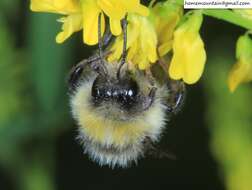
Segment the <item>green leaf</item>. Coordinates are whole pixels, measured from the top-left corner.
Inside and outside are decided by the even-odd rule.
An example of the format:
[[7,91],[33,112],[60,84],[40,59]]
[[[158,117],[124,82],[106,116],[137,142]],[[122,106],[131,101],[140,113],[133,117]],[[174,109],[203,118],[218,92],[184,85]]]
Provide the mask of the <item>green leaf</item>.
[[66,99],[66,83],[67,65],[70,61],[71,53],[70,49],[71,45],[68,44],[67,46],[61,45],[56,44],[55,39],[56,34],[59,30],[59,26],[56,21],[56,17],[48,14],[32,14],[30,22],[28,36],[30,40],[29,49],[30,52],[31,68],[30,74],[33,85],[35,92],[37,109],[42,113],[46,113],[50,117],[56,116],[59,112],[63,111],[67,104]]

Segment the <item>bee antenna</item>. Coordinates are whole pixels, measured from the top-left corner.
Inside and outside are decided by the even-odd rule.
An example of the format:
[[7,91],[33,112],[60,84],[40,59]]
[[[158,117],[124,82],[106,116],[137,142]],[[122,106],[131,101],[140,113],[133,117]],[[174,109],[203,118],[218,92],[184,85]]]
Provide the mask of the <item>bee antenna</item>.
[[104,61],[103,48],[103,44],[101,28],[102,26],[101,21],[102,17],[102,13],[100,13],[98,19],[98,42],[99,52],[100,62],[100,66],[98,72],[98,73],[104,75],[105,77],[108,73],[107,68],[105,66]]
[[119,81],[121,77],[120,74],[121,76],[121,71],[122,67],[125,63],[126,62],[127,50],[127,14],[124,19],[122,21],[123,37],[123,46],[122,57],[117,73],[117,78]]

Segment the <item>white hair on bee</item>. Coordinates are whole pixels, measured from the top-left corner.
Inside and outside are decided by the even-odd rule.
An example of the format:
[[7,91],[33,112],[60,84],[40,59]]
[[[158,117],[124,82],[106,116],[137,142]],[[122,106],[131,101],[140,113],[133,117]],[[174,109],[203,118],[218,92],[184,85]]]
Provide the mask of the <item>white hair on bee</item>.
[[105,146],[105,147],[101,146],[101,144],[97,144],[93,142],[92,142],[86,138],[82,131],[79,131],[79,135],[77,138],[82,145],[83,143],[84,153],[90,154],[91,159],[96,162],[101,166],[108,165],[113,168],[118,165],[123,168],[130,166],[132,162],[133,163],[137,164],[138,158],[143,157],[144,154],[142,145],[140,144],[136,146],[137,145],[128,146],[119,150],[117,148],[109,147]]

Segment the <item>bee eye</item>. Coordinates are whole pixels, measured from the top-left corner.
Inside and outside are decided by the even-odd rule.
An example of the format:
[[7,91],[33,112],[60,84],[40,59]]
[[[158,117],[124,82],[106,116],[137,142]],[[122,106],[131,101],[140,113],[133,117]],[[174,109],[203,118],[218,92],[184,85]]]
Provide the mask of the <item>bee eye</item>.
[[133,80],[132,79],[128,81],[127,84],[125,92],[125,95],[131,98],[135,97],[138,93],[138,89],[139,91],[137,83]]
[[83,71],[83,67],[76,67],[71,74],[69,79],[69,83],[72,88],[74,85],[76,85],[76,84],[80,77]]
[[92,90],[92,96],[95,98],[100,96],[101,95],[101,91],[97,86],[93,85]]
[[105,97],[105,93],[103,89],[101,87],[100,89],[99,80],[100,82],[99,77],[97,77],[94,82],[92,88],[92,93],[91,91],[92,96],[95,100],[102,99],[100,98]]
[[128,79],[130,80],[122,80],[118,86],[121,88],[119,89],[118,90],[118,94],[117,99],[120,104],[127,109],[130,109],[137,100],[136,99],[139,89],[137,83],[132,79]]
[[112,89],[107,83],[105,78],[100,76],[98,76],[95,80],[93,84],[91,94],[95,103],[101,103],[102,101],[106,101],[112,98],[113,94]]
[[133,106],[135,102],[137,102],[136,98],[139,91],[138,85],[135,80],[131,79],[126,79],[118,81],[110,82],[112,81],[109,82],[103,77],[99,75],[95,80],[92,87],[92,91],[91,93],[93,100],[96,105],[98,105],[105,101],[115,101],[122,106],[127,109],[129,109]]

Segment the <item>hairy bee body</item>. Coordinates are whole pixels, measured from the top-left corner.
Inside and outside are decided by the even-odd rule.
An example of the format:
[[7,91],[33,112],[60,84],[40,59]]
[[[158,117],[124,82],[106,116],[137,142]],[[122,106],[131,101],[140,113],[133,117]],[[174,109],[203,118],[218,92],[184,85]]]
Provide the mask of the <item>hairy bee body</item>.
[[[139,157],[143,156],[145,151],[144,142],[147,138],[153,142],[157,142],[165,125],[166,115],[166,107],[165,103],[169,94],[168,89],[166,85],[161,86],[158,84],[153,84],[156,88],[155,98],[150,107],[144,110],[139,108],[143,102],[133,102],[137,105],[129,110],[126,105],[121,105],[116,101],[105,101],[98,106],[94,101],[94,97],[92,97],[92,88],[97,75],[96,73],[91,72],[79,81],[75,90],[71,97],[71,105],[73,116],[77,121],[79,125],[79,135],[78,139],[82,142],[85,151],[93,160],[98,162],[101,165],[105,165],[127,167],[132,161],[136,162]],[[149,81],[144,74],[139,72],[135,79],[142,94],[147,95],[151,87]],[[116,72],[118,67],[118,63],[106,63],[109,73],[108,75],[111,80],[116,80]]]
[[[135,162],[141,157],[145,155],[149,148],[153,150],[152,143],[158,142],[165,126],[166,116],[167,112],[174,113],[181,103],[184,88],[183,83],[170,81],[167,75],[160,77],[166,79],[162,82],[153,76],[149,69],[149,74],[145,71],[128,69],[130,64],[126,62],[127,48],[127,23],[126,19],[122,19],[123,35],[123,50],[121,59],[113,63],[108,63],[105,58],[107,54],[102,51],[103,40],[101,36],[101,14],[99,18],[98,36],[99,40],[99,54],[92,56],[76,65],[72,70],[70,74],[69,83],[71,94],[71,106],[72,114],[79,126],[79,134],[78,139],[83,144],[84,152],[88,154],[91,159],[103,165],[126,167]],[[104,41],[107,41],[105,36]]]

